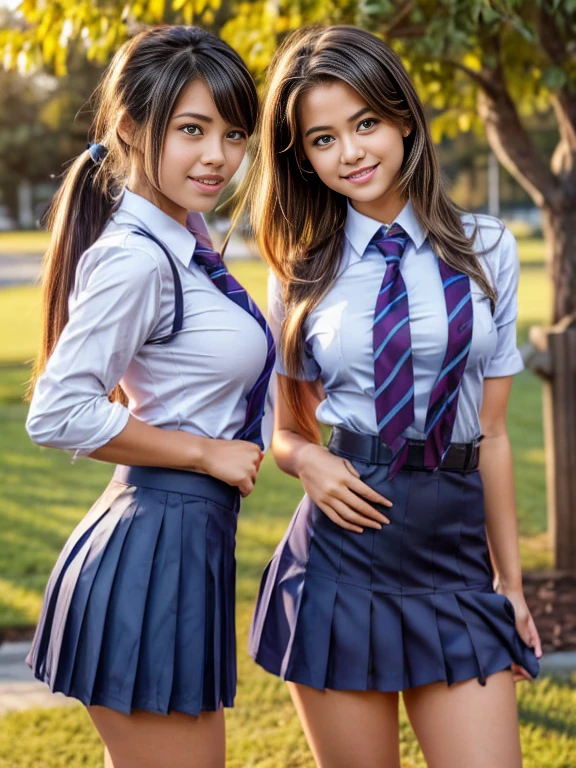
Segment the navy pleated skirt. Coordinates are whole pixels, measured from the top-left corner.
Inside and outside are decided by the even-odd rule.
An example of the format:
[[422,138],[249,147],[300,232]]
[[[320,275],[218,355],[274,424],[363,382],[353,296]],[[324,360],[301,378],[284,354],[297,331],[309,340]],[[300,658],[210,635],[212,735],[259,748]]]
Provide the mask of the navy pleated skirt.
[[483,685],[489,675],[519,662],[534,678],[539,672],[538,659],[517,633],[512,602],[493,590],[493,573],[487,548],[482,481],[479,472],[401,470],[393,479],[387,480],[388,466],[352,460],[363,481],[394,503],[383,510],[392,522],[378,530],[367,528],[360,534],[338,527],[306,495],[295,512],[287,532],[264,571],[250,634],[250,653],[258,664],[283,679],[320,689],[398,691],[439,681],[451,683],[476,678]]
[[40,618],[27,660],[36,677],[51,687],[88,705],[101,705],[129,714],[133,708],[166,714],[174,710],[197,716],[201,711],[233,706],[236,686],[235,593],[235,538],[239,500],[239,490],[207,475],[168,469],[119,466],[106,490],[71,534],[57,561],[47,585]]

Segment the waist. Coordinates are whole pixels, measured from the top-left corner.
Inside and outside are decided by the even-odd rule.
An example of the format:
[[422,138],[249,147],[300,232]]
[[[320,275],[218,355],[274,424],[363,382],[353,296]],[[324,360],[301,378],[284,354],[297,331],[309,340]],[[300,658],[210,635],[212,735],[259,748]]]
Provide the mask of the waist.
[[117,465],[112,478],[119,482],[139,487],[205,498],[225,507],[236,510],[239,504],[240,496],[238,488],[229,485],[223,481],[206,474],[191,471],[156,467]]
[[[357,433],[339,426],[334,426],[328,445],[330,451],[344,457],[359,460],[369,464],[389,464],[393,457],[392,450],[380,440],[379,436]],[[442,470],[468,472],[478,469],[480,438],[468,443],[451,443],[440,467]],[[429,471],[424,466],[424,441],[408,439],[408,456],[403,468],[425,471]]]

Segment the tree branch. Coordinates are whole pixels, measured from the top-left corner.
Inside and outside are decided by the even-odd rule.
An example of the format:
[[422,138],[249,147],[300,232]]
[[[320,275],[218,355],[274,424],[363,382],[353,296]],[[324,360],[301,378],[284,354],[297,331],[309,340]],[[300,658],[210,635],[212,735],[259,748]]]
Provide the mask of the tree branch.
[[[538,15],[537,25],[540,42],[550,61],[556,67],[563,68],[570,56],[565,43],[558,29],[554,19],[543,5]],[[558,121],[560,133],[563,141],[565,141],[572,152],[576,152],[576,94],[566,85],[557,90],[553,98],[554,106]]]
[[394,36],[402,37],[402,25],[406,22],[414,8],[414,0],[404,0],[395,17],[391,19],[386,28],[386,37],[390,38]]
[[[471,79],[481,88],[487,92],[491,92],[494,90],[490,79],[483,73],[472,69],[460,62],[446,58],[445,63],[452,67],[461,71],[467,75]],[[494,97],[496,94],[494,91]]]
[[490,60],[490,65],[484,63],[481,75],[483,80],[489,82],[489,88],[481,86],[478,92],[477,105],[479,115],[485,124],[487,139],[492,149],[502,164],[530,195],[537,206],[542,207],[546,204],[555,207],[558,203],[559,184],[557,179],[547,166],[521,121],[515,104],[508,89],[502,59],[499,35],[492,35],[483,42],[483,49],[487,55],[485,62]]

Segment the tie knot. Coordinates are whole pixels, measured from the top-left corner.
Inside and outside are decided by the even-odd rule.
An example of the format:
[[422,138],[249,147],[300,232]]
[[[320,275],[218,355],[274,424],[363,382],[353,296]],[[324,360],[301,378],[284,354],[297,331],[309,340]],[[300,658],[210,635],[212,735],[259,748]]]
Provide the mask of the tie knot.
[[400,225],[395,223],[388,228],[384,226],[380,228],[374,237],[372,238],[371,243],[377,246],[384,256],[388,263],[395,262],[399,262],[408,239],[408,235]]
[[205,267],[209,275],[219,269],[225,269],[225,266],[220,254],[201,243],[197,241],[193,256],[194,261],[201,266]]

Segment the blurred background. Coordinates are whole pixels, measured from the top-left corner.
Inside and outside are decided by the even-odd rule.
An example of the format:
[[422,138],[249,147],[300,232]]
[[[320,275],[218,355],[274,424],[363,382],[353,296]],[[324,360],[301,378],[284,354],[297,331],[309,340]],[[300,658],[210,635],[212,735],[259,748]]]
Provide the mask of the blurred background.
[[[23,766],[101,766],[103,749],[81,705],[47,693],[44,685],[33,681],[23,661],[38,615],[45,582],[64,541],[108,481],[112,467],[87,460],[71,465],[69,455],[32,446],[24,430],[27,407],[22,399],[40,335],[40,264],[49,236],[39,224],[67,163],[85,148],[91,117],[89,97],[117,46],[144,26],[165,23],[197,24],[219,34],[245,58],[260,85],[277,44],[287,32],[304,24],[357,24],[383,37],[401,56],[426,106],[443,171],[454,199],[465,208],[502,217],[518,238],[521,263],[518,338],[527,369],[516,377],[508,419],[514,453],[525,590],[546,650],[542,680],[518,686],[525,768],[576,768],[576,277],[576,0],[179,0],[0,0],[0,273],[0,768]],[[264,462],[256,491],[243,506],[238,538],[239,689],[236,708],[228,716],[228,767],[312,768],[313,762],[284,686],[250,662],[245,649],[247,631],[260,573],[282,535],[300,495],[299,483],[277,471],[270,456]],[[266,304],[266,271],[245,229],[239,228],[227,253],[232,269],[263,308]],[[404,715],[401,723],[403,768],[422,768],[425,764]],[[224,204],[208,218],[216,243],[227,233],[230,212]],[[72,505],[66,490],[73,483],[78,492]]]

